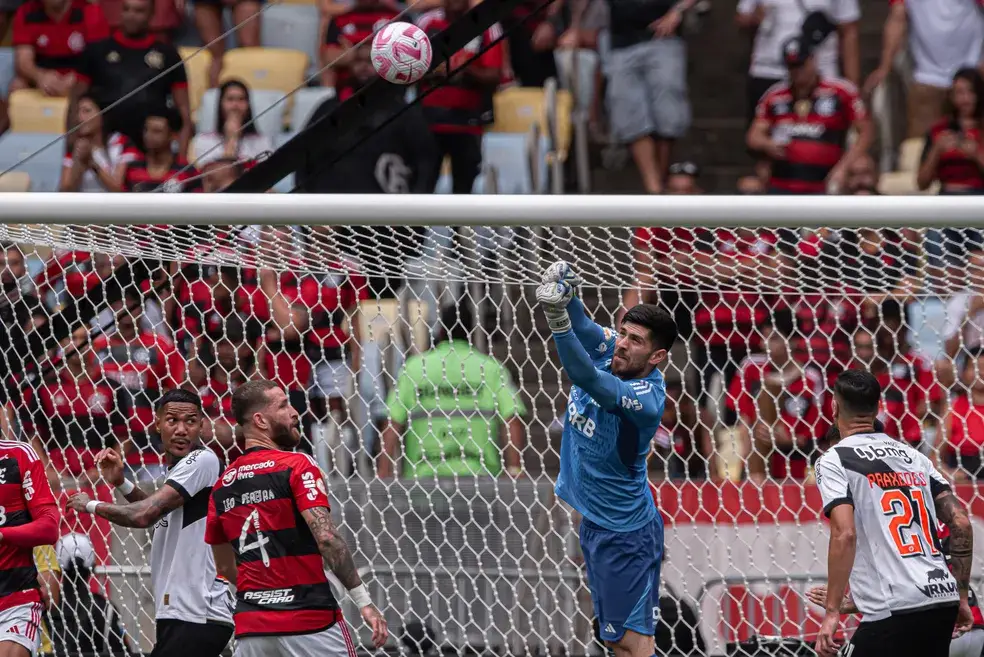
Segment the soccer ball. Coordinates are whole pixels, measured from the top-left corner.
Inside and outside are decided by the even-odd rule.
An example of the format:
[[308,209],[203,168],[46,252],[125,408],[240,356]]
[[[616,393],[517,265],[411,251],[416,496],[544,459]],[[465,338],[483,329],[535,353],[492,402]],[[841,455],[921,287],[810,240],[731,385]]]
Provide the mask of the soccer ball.
[[376,33],[373,39],[371,51],[371,59],[377,73],[389,82],[403,84],[412,84],[420,80],[430,67],[432,56],[431,44],[427,35],[415,25],[403,22],[392,22]]

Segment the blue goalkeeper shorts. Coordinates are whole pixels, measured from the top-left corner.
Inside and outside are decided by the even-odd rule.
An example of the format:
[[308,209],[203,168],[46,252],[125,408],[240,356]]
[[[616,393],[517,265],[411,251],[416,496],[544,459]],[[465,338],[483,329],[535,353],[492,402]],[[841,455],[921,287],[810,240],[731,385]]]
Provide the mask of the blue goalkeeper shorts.
[[645,636],[654,636],[659,609],[659,593],[660,571],[663,552],[663,525],[661,516],[657,514],[656,518],[646,526],[631,532],[613,532],[584,519],[580,528],[580,542],[587,569],[587,578],[602,640],[614,642],[619,641],[627,629]]

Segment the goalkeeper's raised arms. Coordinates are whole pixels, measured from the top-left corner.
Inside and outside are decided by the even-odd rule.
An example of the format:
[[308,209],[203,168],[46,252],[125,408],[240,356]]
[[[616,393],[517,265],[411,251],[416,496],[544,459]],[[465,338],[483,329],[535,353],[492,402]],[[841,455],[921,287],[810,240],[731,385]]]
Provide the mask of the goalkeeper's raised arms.
[[536,298],[547,320],[547,324],[553,333],[558,334],[567,333],[572,327],[571,320],[566,307],[574,297],[574,288],[566,282],[545,282],[536,289]]

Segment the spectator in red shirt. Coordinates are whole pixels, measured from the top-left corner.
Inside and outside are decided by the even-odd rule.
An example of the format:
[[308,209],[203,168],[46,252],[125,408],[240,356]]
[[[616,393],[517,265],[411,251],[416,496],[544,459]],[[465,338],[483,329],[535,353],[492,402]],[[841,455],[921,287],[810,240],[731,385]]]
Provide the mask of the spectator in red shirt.
[[767,462],[770,477],[780,479],[788,476],[798,479],[805,478],[808,461],[818,440],[825,434],[830,422],[824,411],[824,376],[815,367],[802,365],[802,354],[806,349],[806,340],[794,330],[793,316],[789,310],[779,310],[765,323],[762,331],[765,335],[766,353],[762,358],[750,359],[729,383],[727,403],[735,408],[741,420],[737,427],[739,444],[747,461],[748,477],[756,481],[765,481]]
[[984,474],[984,349],[976,349],[967,354],[961,377],[960,393],[950,402],[941,422],[941,429],[938,434],[936,447],[947,464],[954,470],[953,475],[960,482],[974,481]]
[[390,3],[383,0],[356,0],[350,9],[334,16],[328,20],[324,43],[320,52],[321,76],[321,85],[325,87],[335,87],[341,97],[342,88],[346,86],[350,76],[348,69],[352,62],[352,49],[363,41],[372,37],[375,32],[397,17],[398,12]]
[[15,78],[10,82],[9,92],[34,87],[51,96],[67,96],[75,83],[81,56],[87,44],[109,37],[110,31],[100,5],[81,0],[29,0],[16,11],[13,27],[13,43],[15,47]]
[[126,306],[131,310],[125,310],[122,303],[113,304],[117,313],[116,332],[109,335],[100,335],[93,340],[87,356],[87,365],[93,373],[120,387],[129,433],[123,452],[130,467],[159,466],[164,452],[159,437],[153,433],[154,419],[153,405],[162,393],[185,383],[187,363],[170,340],[150,332],[139,330],[142,298],[132,293],[126,296]]
[[[445,83],[435,87],[427,82],[422,85],[422,93],[429,91],[422,101],[425,116],[436,139],[441,155],[451,157],[453,194],[470,194],[482,162],[482,136],[485,126],[492,123],[492,96],[502,77],[503,57],[501,46],[495,44],[469,65],[448,80],[448,66],[444,63],[434,71],[431,79]],[[444,0],[443,7],[424,14],[417,21],[419,27],[430,36],[442,31],[469,10],[469,0]],[[475,39],[450,58],[451,71],[457,70],[483,48],[490,46],[502,34],[500,25],[496,24],[482,34],[481,39]]]
[[949,94],[945,117],[933,125],[928,132],[916,183],[922,191],[927,189],[936,181],[940,181],[940,194],[984,194],[984,147],[982,143],[982,131],[984,126],[984,80],[976,69],[966,68],[956,72]]
[[245,382],[253,375],[255,366],[255,342],[242,319],[234,316],[218,327],[209,330],[205,346],[194,363],[203,366],[206,371],[204,380],[198,389],[207,421],[204,426],[203,440],[225,463],[236,459],[241,452],[237,445],[234,428],[236,424],[231,407],[232,394],[238,386]]
[[146,117],[143,135],[144,156],[127,163],[122,175],[121,186],[123,192],[148,192],[160,190],[166,192],[202,192],[202,185],[200,173],[182,157],[173,153],[172,144],[180,124],[176,114],[168,109],[160,109],[152,112]]
[[704,479],[709,475],[716,479],[718,464],[709,433],[699,421],[693,398],[687,394],[681,380],[671,379],[666,384],[666,403],[660,427],[653,439],[655,455],[650,464],[656,465],[656,470],[669,478],[694,480]]
[[[762,97],[757,108],[756,117],[747,134],[747,145],[752,150],[765,155],[772,160],[770,192],[785,194],[826,194],[828,185],[842,189],[850,165],[870,148],[873,136],[871,121],[855,86],[845,80],[820,76],[810,44],[799,36],[784,43],[782,52],[789,74],[789,82],[777,84]],[[847,136],[852,127],[859,132],[853,144],[847,148]]]
[[59,192],[120,192],[121,179],[127,163],[143,157],[138,148],[126,137],[120,133],[104,134],[101,109],[95,99],[84,95],[77,104],[79,126],[72,153],[64,158]]

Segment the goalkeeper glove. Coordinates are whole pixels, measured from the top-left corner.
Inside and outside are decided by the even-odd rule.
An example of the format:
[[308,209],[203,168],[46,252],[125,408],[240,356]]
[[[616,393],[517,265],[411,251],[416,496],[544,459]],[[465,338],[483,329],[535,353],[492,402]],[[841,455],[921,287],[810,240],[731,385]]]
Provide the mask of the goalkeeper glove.
[[565,261],[558,261],[553,264],[544,271],[541,277],[541,283],[564,282],[571,286],[575,293],[578,287],[582,284],[582,280],[570,264]]
[[543,311],[549,327],[553,333],[564,333],[571,329],[572,324],[566,308],[574,295],[573,287],[565,282],[548,282],[539,286],[536,291],[536,298]]

